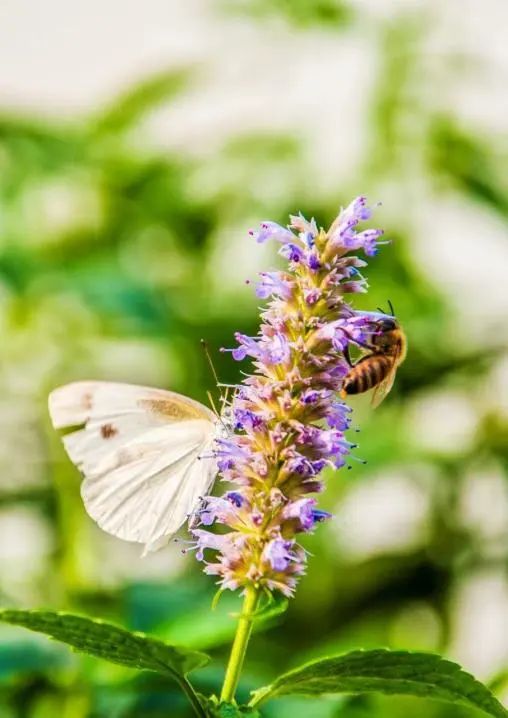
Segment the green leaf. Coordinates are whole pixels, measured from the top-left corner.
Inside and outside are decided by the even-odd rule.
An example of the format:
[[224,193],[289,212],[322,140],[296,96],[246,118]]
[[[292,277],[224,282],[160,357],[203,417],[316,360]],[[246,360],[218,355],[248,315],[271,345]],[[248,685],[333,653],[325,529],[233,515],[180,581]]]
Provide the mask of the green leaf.
[[10,624],[22,626],[36,632],[42,633],[67,644],[77,651],[97,657],[132,668],[155,671],[179,679],[191,671],[205,665],[209,659],[205,654],[170,645],[142,634],[134,633],[106,622],[68,613],[47,611],[1,610],[0,620]]
[[289,694],[313,695],[347,693],[376,693],[408,695],[436,699],[475,708],[483,711],[494,718],[508,718],[508,712],[496,699],[485,686],[455,664],[436,655],[379,649],[370,651],[356,651],[340,656],[327,658],[314,661],[281,676],[270,685],[254,692],[250,705],[255,706],[267,699]]
[[204,718],[205,714],[201,701],[186,677],[189,672],[207,664],[210,658],[205,654],[169,644],[142,634],[134,633],[106,622],[69,613],[33,610],[29,611],[8,609],[0,611],[0,620],[13,625],[18,625],[49,636],[70,646],[76,651],[84,653],[132,668],[154,671],[174,679],[186,694],[197,715]]

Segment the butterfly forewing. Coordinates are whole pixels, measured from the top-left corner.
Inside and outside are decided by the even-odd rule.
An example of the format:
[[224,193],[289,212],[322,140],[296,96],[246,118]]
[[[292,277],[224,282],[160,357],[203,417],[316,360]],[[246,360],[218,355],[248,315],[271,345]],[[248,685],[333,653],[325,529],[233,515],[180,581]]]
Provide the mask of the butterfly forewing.
[[199,497],[207,493],[216,473],[215,461],[210,457],[217,424],[215,414],[199,403],[175,393],[139,386],[101,382],[78,382],[56,389],[49,397],[49,410],[55,428],[81,428],[66,435],[63,440],[67,453],[84,475],[81,491],[87,512],[104,530],[123,539],[144,543],[146,552],[160,547],[182,524],[199,502]]

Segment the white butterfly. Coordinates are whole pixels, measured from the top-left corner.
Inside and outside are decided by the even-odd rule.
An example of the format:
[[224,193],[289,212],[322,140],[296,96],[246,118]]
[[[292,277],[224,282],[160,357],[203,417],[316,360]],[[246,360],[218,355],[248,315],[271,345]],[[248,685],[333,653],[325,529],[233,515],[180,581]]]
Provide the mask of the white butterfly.
[[49,395],[49,411],[54,428],[81,428],[65,435],[63,441],[68,455],[84,475],[81,493],[87,513],[107,532],[122,539],[145,544],[143,555],[161,548],[195,510],[202,496],[209,491],[217,472],[216,462],[212,456],[213,442],[221,430],[220,420],[211,410],[197,402],[173,392],[127,384],[92,381],[70,383],[55,390]]

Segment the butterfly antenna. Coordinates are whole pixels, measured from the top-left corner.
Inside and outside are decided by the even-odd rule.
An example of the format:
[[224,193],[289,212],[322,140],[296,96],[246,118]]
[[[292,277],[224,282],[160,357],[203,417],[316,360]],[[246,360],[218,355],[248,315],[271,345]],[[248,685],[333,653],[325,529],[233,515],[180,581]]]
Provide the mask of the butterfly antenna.
[[[227,427],[222,420],[222,416],[229,397],[229,387],[226,387],[225,391],[220,393],[220,411],[218,411],[213,398],[209,390],[207,393],[208,398],[214,412],[221,421],[227,430]],[[219,381],[218,376],[209,351],[208,343],[203,339],[201,339],[201,344],[208,362],[210,368],[217,387],[218,388],[223,386]]]
[[221,397],[221,401],[222,409],[223,410],[225,406],[227,406],[229,395],[230,387],[226,387]]
[[217,408],[214,401],[213,397],[210,391],[207,391],[207,396],[214,413],[219,417],[220,416],[220,412],[218,412]]
[[214,379],[217,387],[219,384],[218,376],[214,365],[209,351],[208,344],[203,338],[200,341],[206,357]]

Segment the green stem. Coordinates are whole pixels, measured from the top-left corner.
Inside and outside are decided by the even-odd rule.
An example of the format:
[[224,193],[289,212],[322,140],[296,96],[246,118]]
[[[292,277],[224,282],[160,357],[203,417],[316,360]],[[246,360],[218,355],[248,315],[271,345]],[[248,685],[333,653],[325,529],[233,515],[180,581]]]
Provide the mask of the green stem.
[[182,676],[179,682],[182,689],[186,694],[196,714],[200,718],[206,718],[206,714],[204,709],[196,693],[187,678]]
[[244,661],[248,643],[251,634],[254,615],[256,610],[259,598],[259,593],[257,589],[253,587],[247,587],[245,594],[244,603],[242,609],[226,672],[221,694],[221,702],[231,703],[234,699]]

